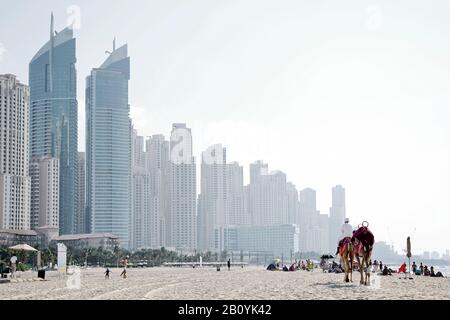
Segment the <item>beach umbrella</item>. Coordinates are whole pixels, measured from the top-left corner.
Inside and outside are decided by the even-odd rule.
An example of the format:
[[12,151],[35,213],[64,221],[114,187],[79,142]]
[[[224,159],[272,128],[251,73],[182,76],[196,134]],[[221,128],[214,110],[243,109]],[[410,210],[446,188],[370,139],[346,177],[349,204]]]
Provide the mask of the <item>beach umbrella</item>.
[[[407,255],[409,263],[409,272],[411,275],[411,265],[410,261],[412,256],[411,249],[411,241],[410,237],[407,237]],[[406,277],[406,271],[405,273],[405,279]],[[413,279],[411,276],[409,279]]]
[[20,251],[22,251],[23,252],[22,257],[22,261],[25,257],[25,252],[39,252],[38,250],[26,244],[18,244],[20,245],[16,245],[8,248],[11,250]]
[[411,248],[411,240],[409,236],[407,239],[407,257],[410,258],[412,257]]
[[8,248],[11,250],[22,251],[26,251],[37,252],[38,250],[26,244],[21,244],[14,246]]

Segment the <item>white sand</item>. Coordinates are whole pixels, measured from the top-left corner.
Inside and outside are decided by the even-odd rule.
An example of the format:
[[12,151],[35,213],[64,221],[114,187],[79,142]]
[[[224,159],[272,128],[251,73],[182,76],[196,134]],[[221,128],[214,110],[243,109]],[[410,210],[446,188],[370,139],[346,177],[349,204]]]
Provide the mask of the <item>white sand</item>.
[[223,269],[219,272],[212,268],[166,268],[128,269],[128,279],[120,279],[120,269],[112,269],[111,280],[104,280],[104,269],[81,270],[81,289],[69,289],[66,285],[67,278],[60,278],[54,274],[48,274],[46,281],[0,284],[0,299],[101,299],[106,300],[121,299],[142,299],[159,300],[163,299],[188,300],[204,299],[209,300],[228,299],[232,300],[263,299],[274,300],[294,299],[450,299],[450,278],[416,277],[412,280],[399,279],[399,276],[376,277],[372,275],[375,283],[369,287],[359,285],[359,274],[354,273],[354,283],[344,283],[342,274],[324,274],[319,269],[311,273],[306,271],[288,272],[274,272],[266,271],[261,267],[247,267],[243,269],[235,268],[230,271]]

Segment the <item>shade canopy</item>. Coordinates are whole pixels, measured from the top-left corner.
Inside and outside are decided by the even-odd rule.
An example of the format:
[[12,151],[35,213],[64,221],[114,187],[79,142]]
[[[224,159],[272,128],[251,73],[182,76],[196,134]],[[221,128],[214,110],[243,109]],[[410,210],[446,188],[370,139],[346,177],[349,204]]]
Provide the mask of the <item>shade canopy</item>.
[[11,250],[24,251],[30,251],[34,252],[38,251],[38,250],[26,244],[18,244],[20,245],[16,245],[8,248]]

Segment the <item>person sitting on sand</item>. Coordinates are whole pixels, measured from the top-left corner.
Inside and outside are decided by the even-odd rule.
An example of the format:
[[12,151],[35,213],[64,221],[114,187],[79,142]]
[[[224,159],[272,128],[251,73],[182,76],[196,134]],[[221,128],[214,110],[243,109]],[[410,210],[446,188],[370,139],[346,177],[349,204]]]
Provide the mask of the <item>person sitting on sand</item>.
[[426,276],[430,276],[430,272],[427,266],[425,266],[423,270],[423,275]]
[[[443,274],[439,271],[433,276],[436,277],[443,277]],[[433,272],[434,274],[434,271]]]
[[406,273],[407,269],[407,266],[405,262],[400,266],[400,267],[398,271],[398,273]]
[[388,269],[386,265],[385,264],[383,271],[382,270],[382,275],[385,276],[392,275],[391,271]]
[[435,273],[434,268],[432,265],[430,268],[430,277],[435,277],[436,276]]
[[289,270],[286,265],[283,265],[283,271],[289,271]]
[[419,270],[420,268],[420,274],[423,275],[424,275],[424,267],[422,261],[420,264]]

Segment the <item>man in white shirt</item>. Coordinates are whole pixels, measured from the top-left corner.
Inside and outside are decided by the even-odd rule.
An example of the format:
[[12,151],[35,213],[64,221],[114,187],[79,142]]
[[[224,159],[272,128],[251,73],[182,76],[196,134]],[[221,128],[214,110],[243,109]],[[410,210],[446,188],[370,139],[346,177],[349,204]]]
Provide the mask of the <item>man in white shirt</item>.
[[353,229],[349,222],[349,220],[350,219],[346,218],[344,223],[341,228],[341,235],[339,240],[340,240],[338,245],[336,255],[339,254],[339,249],[342,242],[345,238],[352,238],[353,234]]
[[11,278],[14,278],[15,276],[16,268],[17,258],[16,256],[12,256],[10,260],[11,266]]

